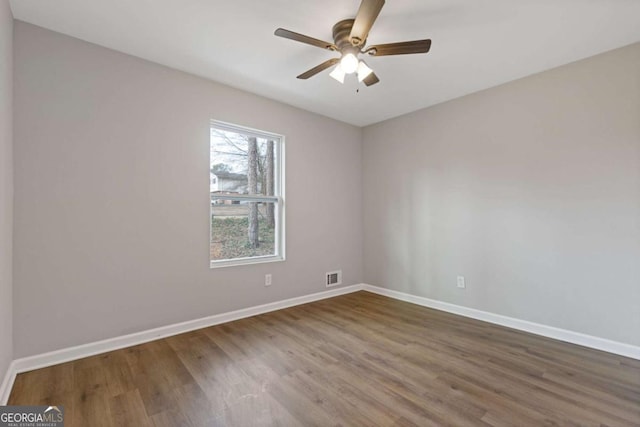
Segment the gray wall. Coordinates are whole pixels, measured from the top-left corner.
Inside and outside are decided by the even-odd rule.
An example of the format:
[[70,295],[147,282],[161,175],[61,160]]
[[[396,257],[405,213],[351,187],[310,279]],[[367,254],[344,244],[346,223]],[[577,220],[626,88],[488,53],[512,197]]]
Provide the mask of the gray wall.
[[[363,149],[365,282],[408,293],[640,346],[640,138],[640,44],[636,44],[365,128]],[[466,275],[467,290],[456,289],[456,275]]]
[[[15,141],[14,308],[15,357],[25,356],[272,301],[324,290],[323,272],[343,268],[345,284],[366,282],[465,306],[639,345],[640,245],[640,44],[621,49],[366,128],[360,129],[20,22],[15,26]],[[287,136],[287,262],[209,270],[208,261],[208,125],[211,118],[280,133]],[[11,258],[11,29],[6,0],[2,0],[2,155],[1,193],[2,313],[0,369],[11,359],[11,354]],[[455,275],[466,275],[467,290],[455,288]],[[263,274],[274,274],[274,286],[263,288]]]
[[[15,357],[20,357],[324,290],[324,272],[342,268],[346,285],[362,282],[361,129],[17,21],[15,32],[15,316]],[[209,120],[213,118],[286,135],[287,258],[285,262],[209,270],[208,250],[209,216]],[[273,286],[264,288],[264,273],[273,273]]]
[[13,138],[12,134],[13,86],[13,18],[9,7],[8,0],[0,0],[0,384],[3,379],[13,356],[12,307],[12,260],[13,200],[13,157],[12,150]]

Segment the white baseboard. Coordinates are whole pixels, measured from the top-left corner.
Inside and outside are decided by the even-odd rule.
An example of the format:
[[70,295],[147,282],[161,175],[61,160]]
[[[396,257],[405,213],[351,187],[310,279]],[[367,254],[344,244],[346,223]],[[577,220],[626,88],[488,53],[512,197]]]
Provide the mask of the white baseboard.
[[640,360],[640,347],[589,335],[540,324],[457,305],[375,286],[364,284],[363,289],[367,291],[388,297],[447,312],[519,330],[554,339]]
[[6,405],[17,374],[15,367],[15,361],[12,361],[9,366],[2,382],[0,385],[0,405]]
[[6,375],[0,391],[0,404],[5,404],[14,381],[16,374],[46,367],[131,346],[203,328],[286,308],[362,290],[363,284],[357,284],[348,286],[252,307],[210,316],[203,318],[148,330],[54,351],[42,354],[17,359],[13,361]]
[[0,405],[5,405],[17,374],[111,351],[203,328],[316,301],[363,290],[399,300],[523,331],[624,356],[640,360],[640,347],[566,330],[439,301],[366,284],[357,284],[326,291],[238,310],[122,336],[14,360],[9,367],[0,388]]

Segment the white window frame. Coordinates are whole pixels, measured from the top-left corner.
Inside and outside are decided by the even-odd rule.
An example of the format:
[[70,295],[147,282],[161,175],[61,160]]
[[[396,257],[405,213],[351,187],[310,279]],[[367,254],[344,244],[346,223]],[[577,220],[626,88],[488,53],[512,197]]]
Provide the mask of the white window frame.
[[[285,261],[285,186],[285,137],[282,135],[211,119],[210,126],[210,135],[212,128],[220,130],[233,132],[256,138],[274,140],[274,196],[252,195],[228,195],[212,196],[209,192],[209,240],[211,245],[212,225],[211,217],[212,211],[212,201],[216,199],[251,202],[274,202],[275,234],[274,250],[276,254],[220,260],[210,260],[210,268],[214,268],[273,262]],[[211,145],[211,139],[208,144]]]

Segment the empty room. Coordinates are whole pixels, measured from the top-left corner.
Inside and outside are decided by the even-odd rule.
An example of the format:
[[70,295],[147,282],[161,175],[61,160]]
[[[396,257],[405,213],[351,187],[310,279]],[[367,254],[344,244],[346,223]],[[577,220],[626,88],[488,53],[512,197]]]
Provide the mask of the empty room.
[[640,426],[640,2],[635,0],[272,0],[0,0],[0,427],[321,426]]

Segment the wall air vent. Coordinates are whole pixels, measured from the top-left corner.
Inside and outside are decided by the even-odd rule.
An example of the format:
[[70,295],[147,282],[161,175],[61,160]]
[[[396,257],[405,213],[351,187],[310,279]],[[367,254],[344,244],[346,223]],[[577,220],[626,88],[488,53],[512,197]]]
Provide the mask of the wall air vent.
[[342,284],[342,272],[343,271],[339,270],[338,271],[328,272],[326,274],[326,280],[325,282],[327,287],[337,286]]

